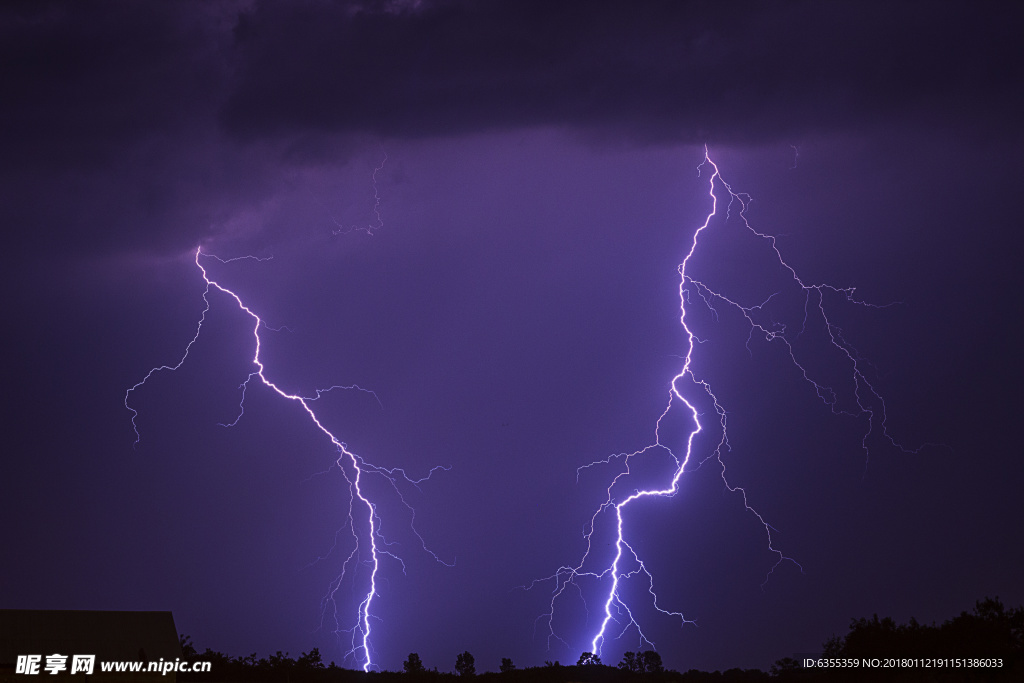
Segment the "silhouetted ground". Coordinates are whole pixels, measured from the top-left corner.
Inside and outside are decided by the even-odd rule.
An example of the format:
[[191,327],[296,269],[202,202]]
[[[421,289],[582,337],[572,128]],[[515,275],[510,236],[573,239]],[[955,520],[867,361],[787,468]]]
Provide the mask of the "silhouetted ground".
[[[625,659],[617,667],[600,664],[563,665],[548,663],[544,666],[467,675],[427,670],[404,672],[360,672],[324,664],[316,648],[293,660],[281,652],[266,658],[234,658],[208,650],[199,654],[186,636],[182,638],[182,650],[186,659],[213,662],[210,674],[179,674],[179,681],[225,682],[352,683],[479,683],[749,683],[773,681],[879,681],[905,683],[931,682],[942,683],[1024,681],[1024,607],[1007,609],[997,598],[978,601],[973,612],[965,612],[939,625],[923,625],[912,619],[908,624],[897,624],[890,618],[853,619],[848,634],[825,641],[820,662],[846,663],[848,668],[805,667],[802,662],[791,658],[780,659],[766,672],[756,669],[707,672],[692,670],[682,673],[673,670],[638,673],[629,669],[633,662]],[[421,667],[418,655],[410,654],[410,661]],[[1000,666],[982,666],[996,662]]]

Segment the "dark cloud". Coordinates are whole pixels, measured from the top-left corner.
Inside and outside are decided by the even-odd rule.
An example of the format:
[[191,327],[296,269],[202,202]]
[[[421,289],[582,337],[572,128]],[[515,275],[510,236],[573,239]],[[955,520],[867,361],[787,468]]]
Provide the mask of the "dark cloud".
[[417,12],[355,12],[349,5],[321,3],[264,3],[241,17],[236,34],[240,72],[222,118],[232,132],[247,137],[290,133],[296,130],[363,130],[385,135],[423,136],[529,125],[557,125],[611,129],[636,140],[764,141],[816,130],[855,127],[876,118],[932,119],[936,124],[969,116],[1000,116],[1021,73],[1015,56],[1020,9],[944,3],[692,2],[502,2],[440,3]]
[[221,41],[235,21],[230,5],[112,2],[46,2],[6,5],[0,12],[0,74],[5,91],[0,110],[0,142],[4,150],[0,171],[3,220],[13,242],[33,251],[57,252],[159,249],[178,242],[192,243],[207,230],[225,198],[247,191],[234,171],[246,161],[220,143],[214,114],[226,91],[227,64]]
[[189,12],[173,5],[123,2],[45,2],[8,6],[0,15],[0,52],[6,94],[2,112],[7,162],[17,162],[22,168],[43,165],[90,167],[113,162],[130,144],[187,127],[215,102],[225,74],[212,51],[216,46],[216,15],[191,4]]
[[689,141],[723,143],[793,142],[808,135],[899,124],[999,137],[1013,121],[1021,67],[1015,53],[1021,9],[1002,3],[985,8],[959,3],[643,2],[309,2],[144,3],[90,2],[8,3],[0,11],[0,77],[4,85],[0,125],[2,219],[14,244],[28,250],[54,252],[164,251],[185,248],[219,233],[241,206],[250,212],[285,186],[291,168],[340,163],[357,137],[430,137],[541,126],[562,127],[587,136],[647,143]]

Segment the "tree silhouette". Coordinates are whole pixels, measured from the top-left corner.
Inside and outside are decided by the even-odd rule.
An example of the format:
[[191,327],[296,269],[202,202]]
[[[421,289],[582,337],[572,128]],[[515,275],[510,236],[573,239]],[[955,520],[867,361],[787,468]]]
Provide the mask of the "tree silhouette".
[[651,650],[647,650],[639,655],[641,667],[641,672],[648,673],[659,673],[664,671],[664,668],[661,656],[655,651]]
[[419,674],[424,672],[425,668],[418,654],[419,653],[410,653],[407,659],[403,664],[403,669],[406,674]]
[[589,665],[601,665],[601,661],[599,657],[594,654],[590,652],[582,652],[576,666]]
[[791,672],[801,671],[802,667],[801,663],[797,660],[791,657],[786,657],[776,661],[770,668],[770,675],[774,677],[789,677],[793,675]]
[[301,669],[308,670],[322,669],[326,667],[323,662],[318,648],[313,648],[307,653],[303,653],[296,661],[296,666]]
[[191,641],[191,637],[185,634],[179,634],[179,644],[182,652],[182,656],[186,658],[195,657],[199,654]]
[[514,662],[509,658],[502,658],[500,668],[500,673],[508,673],[516,669]]
[[623,671],[633,673],[639,673],[640,671],[641,662],[636,653],[631,651],[623,652],[623,659],[618,663],[618,668]]
[[475,676],[475,660],[472,654],[466,651],[457,656],[455,668],[456,672],[459,676],[470,677]]
[[908,624],[898,624],[890,617],[880,618],[876,614],[869,618],[852,619],[847,636],[831,638],[824,643],[824,656],[860,658],[869,657],[917,657],[924,658],[967,657],[1002,658],[1007,669],[1024,664],[1024,607],[1007,609],[997,598],[987,598],[977,602],[973,613],[964,612],[940,625],[924,625],[911,618]]
[[631,673],[656,673],[664,671],[664,668],[661,656],[656,652],[651,650],[640,653],[636,653],[629,651],[625,652],[622,659],[618,665],[619,670]]

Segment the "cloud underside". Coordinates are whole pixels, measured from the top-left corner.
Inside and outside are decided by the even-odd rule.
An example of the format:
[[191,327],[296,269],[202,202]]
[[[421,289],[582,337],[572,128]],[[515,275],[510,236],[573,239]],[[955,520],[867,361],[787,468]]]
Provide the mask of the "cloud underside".
[[239,69],[221,113],[226,129],[248,138],[304,130],[365,131],[394,136],[426,136],[532,125],[555,125],[599,129],[645,141],[759,141],[811,130],[849,127],[879,117],[955,118],[967,111],[992,113],[1018,77],[1013,17],[943,3],[695,2],[529,2],[511,1],[441,3],[411,11],[354,11],[350,5],[331,3],[267,4],[241,16],[234,37]]
[[18,97],[8,113],[22,126],[64,123],[80,134],[111,135],[180,124],[180,116],[214,113],[226,131],[250,139],[314,131],[369,132],[387,136],[428,136],[537,125],[603,128],[639,139],[689,141],[758,141],[805,131],[857,125],[877,117],[912,116],[954,117],[968,111],[993,115],[1010,102],[1021,75],[1017,36],[1021,11],[1005,4],[984,9],[961,3],[682,2],[673,0],[554,2],[540,0],[460,2],[359,3],[326,1],[189,4],[158,7],[133,3],[31,3],[8,10],[2,17],[7,82]]
[[[0,12],[0,68],[7,91],[0,107],[4,219],[25,234],[41,228],[77,247],[113,241],[151,241],[146,230],[105,229],[129,216],[137,227],[171,204],[188,206],[192,225],[273,191],[277,165],[318,163],[339,152],[338,141],[354,136],[424,138],[553,126],[589,136],[643,144],[683,143],[750,144],[797,141],[803,136],[870,129],[884,125],[988,131],[1013,130],[1021,72],[1018,35],[1022,12],[1018,5],[953,3],[687,2],[671,0],[556,2],[545,0],[334,2],[323,0],[256,2],[225,0],[219,3],[9,2]],[[52,207],[53,192],[96,219],[61,234],[64,211]],[[120,188],[118,216],[104,216],[114,185]],[[168,230],[153,225],[151,233],[168,237]],[[178,242],[197,239],[198,227]]]

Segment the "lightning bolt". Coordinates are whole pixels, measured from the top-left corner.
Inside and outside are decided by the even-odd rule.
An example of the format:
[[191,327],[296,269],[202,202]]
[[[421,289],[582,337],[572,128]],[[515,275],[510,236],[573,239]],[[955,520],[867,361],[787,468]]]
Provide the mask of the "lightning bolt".
[[197,248],[193,260],[205,283],[203,296],[204,306],[194,335],[187,345],[181,358],[174,366],[164,365],[152,368],[143,379],[127,390],[124,405],[131,412],[136,448],[141,438],[136,421],[138,413],[130,404],[130,396],[158,372],[177,370],[185,363],[193,346],[199,338],[211,307],[210,295],[214,290],[227,297],[252,320],[254,342],[253,369],[239,387],[242,393],[238,414],[232,422],[221,425],[229,428],[237,425],[243,416],[246,391],[254,379],[282,398],[300,405],[318,431],[326,437],[339,453],[335,463],[347,482],[351,494],[346,525],[354,540],[354,547],[343,563],[341,573],[331,584],[321,606],[323,616],[329,606],[335,606],[335,624],[337,620],[335,595],[354,562],[360,558],[360,536],[356,532],[357,524],[361,524],[369,543],[369,588],[357,607],[355,623],[348,629],[337,628],[335,634],[350,633],[351,643],[346,655],[361,661],[363,670],[368,672],[373,666],[370,643],[372,610],[378,594],[378,584],[382,558],[387,557],[396,561],[405,573],[405,566],[400,557],[387,548],[391,545],[381,533],[381,524],[376,505],[364,491],[365,477],[372,475],[382,476],[393,487],[400,501],[411,513],[410,526],[424,550],[440,563],[450,566],[430,550],[415,527],[415,511],[405,498],[399,486],[400,480],[417,487],[438,471],[450,468],[435,465],[423,478],[413,479],[401,468],[387,468],[371,463],[352,451],[323,424],[311,405],[327,392],[337,389],[353,389],[377,395],[356,385],[343,386],[338,385],[316,391],[314,396],[303,396],[285,391],[267,377],[265,367],[260,357],[262,345],[261,328],[274,331],[233,291],[211,278],[201,258],[213,259],[223,264],[245,259],[262,260],[252,256],[222,259]]
[[[627,580],[643,581],[655,610],[684,624],[695,624],[681,613],[660,607],[652,573],[629,540],[624,525],[630,506],[638,500],[676,496],[682,476],[713,460],[727,490],[739,496],[746,511],[764,528],[767,548],[777,558],[765,576],[764,586],[779,566],[790,562],[803,573],[801,565],[774,546],[773,528],[750,503],[746,489],[730,483],[723,454],[730,451],[726,413],[708,381],[696,375],[692,363],[700,340],[687,322],[688,307],[699,298],[717,321],[719,309],[737,311],[749,327],[747,350],[755,338],[780,346],[800,376],[833,413],[861,419],[867,422],[861,442],[867,466],[869,437],[878,434],[899,450],[912,454],[921,450],[904,448],[888,432],[884,398],[865,374],[866,361],[831,320],[829,312],[835,302],[881,309],[893,304],[877,305],[858,299],[853,288],[807,283],[783,257],[774,236],[757,231],[746,217],[752,197],[734,190],[724,179],[705,147],[704,157],[698,167],[698,177],[708,168],[708,193],[712,207],[703,224],[697,228],[679,268],[680,322],[686,337],[686,351],[681,369],[670,381],[667,405],[656,420],[653,443],[631,453],[620,453],[579,467],[577,475],[584,469],[617,463],[621,469],[609,483],[604,499],[584,527],[585,551],[577,564],[559,567],[555,573],[520,587],[527,590],[546,582],[554,583],[549,609],[537,622],[546,619],[548,649],[556,639],[568,647],[568,643],[556,633],[554,622],[556,604],[570,589],[583,598],[582,579],[590,579],[606,586],[597,629],[590,642],[590,652],[599,656],[609,638],[621,638],[633,627],[643,643],[656,647],[633,614],[621,591]],[[803,323],[795,334],[771,317],[770,305],[783,292],[776,292],[760,303],[744,304],[691,275],[689,270],[704,236],[713,229],[712,225],[727,198],[724,223],[732,219],[736,206],[741,227],[764,245],[787,281],[787,288],[803,299]],[[839,393],[812,373],[793,344],[813,324],[824,329],[826,344],[838,354],[852,385],[852,393],[841,406]],[[632,464],[641,456],[669,455],[673,473],[662,484],[648,488],[629,487]],[[673,412],[682,412],[692,425],[683,447],[678,453],[661,439],[662,422]],[[596,524],[608,515],[614,516],[614,554],[610,563],[597,565],[600,561],[594,558]],[[694,453],[695,438],[711,425],[704,425],[698,403],[718,417],[711,422],[717,434],[717,445],[701,458]]]
[[375,230],[383,228],[384,224],[380,209],[381,198],[379,192],[377,176],[383,169],[388,159],[387,153],[381,150],[383,157],[379,165],[374,168],[371,178],[374,196],[374,204],[373,211],[375,218],[375,222],[362,227],[354,225],[346,228],[335,219],[332,218],[338,229],[332,230],[333,235],[347,234],[356,230],[363,231],[372,236]]

